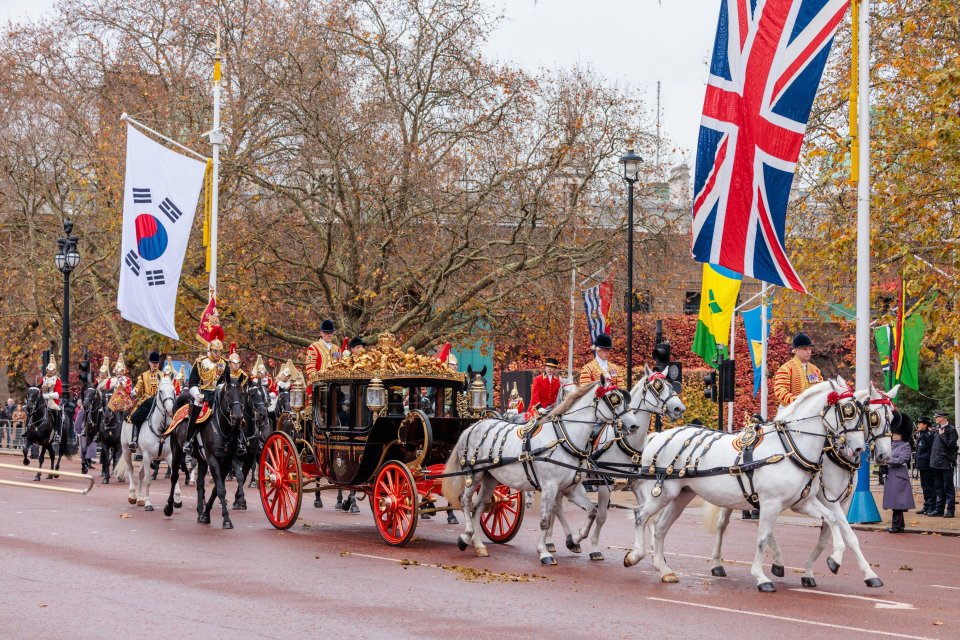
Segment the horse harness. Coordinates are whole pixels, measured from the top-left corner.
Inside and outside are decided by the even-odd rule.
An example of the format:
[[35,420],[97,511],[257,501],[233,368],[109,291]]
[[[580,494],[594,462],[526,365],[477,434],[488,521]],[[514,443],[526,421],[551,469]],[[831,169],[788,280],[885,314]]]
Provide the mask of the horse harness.
[[[839,467],[847,471],[848,475],[847,488],[835,497],[831,498],[827,495],[825,486],[822,482],[820,494],[827,502],[838,503],[848,498],[852,492],[855,475],[861,465],[861,457],[852,462],[840,454],[832,445],[827,451],[827,458]],[[876,435],[873,430],[881,425],[881,418],[878,410],[861,407],[867,419],[866,443],[872,452],[876,441],[885,437],[890,437],[891,433],[889,422],[884,423],[884,430]],[[885,395],[879,398],[869,400],[867,405],[885,405],[892,406],[893,402]]]

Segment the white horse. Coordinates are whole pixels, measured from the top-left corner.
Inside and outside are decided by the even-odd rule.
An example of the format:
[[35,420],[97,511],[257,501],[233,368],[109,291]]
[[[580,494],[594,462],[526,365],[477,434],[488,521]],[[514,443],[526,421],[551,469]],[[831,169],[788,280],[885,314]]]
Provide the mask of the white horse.
[[[635,510],[635,543],[624,559],[624,566],[633,566],[645,557],[645,526],[651,518],[669,505],[669,509],[656,522],[654,528],[654,564],[664,582],[678,582],[677,576],[666,564],[663,553],[664,539],[669,528],[694,496],[699,495],[707,502],[729,509],[760,508],[757,548],[751,571],[760,591],[771,592],[777,589],[763,572],[762,561],[771,539],[772,530],[781,511],[788,508],[824,520],[834,537],[831,557],[838,567],[844,545],[837,516],[817,499],[820,471],[827,449],[835,447],[851,460],[865,448],[865,435],[861,426],[862,410],[842,379],[814,384],[782,411],[777,422],[760,425],[757,431],[758,441],[752,449],[753,463],[744,459],[742,434],[725,434],[698,427],[685,427],[655,434],[648,440],[643,457],[644,478],[640,483],[645,502]],[[774,572],[782,576],[782,564]]]
[[444,478],[442,491],[452,507],[463,509],[466,521],[465,532],[458,537],[458,546],[462,551],[472,542],[477,556],[485,557],[489,554],[479,535],[479,516],[498,483],[514,489],[541,491],[541,532],[538,547],[541,564],[554,565],[556,561],[546,548],[546,536],[557,510],[557,496],[561,494],[588,512],[588,523],[596,517],[596,507],[587,496],[579,480],[589,464],[591,438],[596,436],[604,423],[613,423],[619,433],[636,432],[639,424],[631,408],[629,392],[606,386],[603,377],[599,383],[585,384],[570,394],[527,435],[520,436],[520,425],[496,419],[480,420],[462,433],[446,464],[445,473],[467,473]]
[[[633,434],[618,434],[608,426],[595,442],[592,457],[598,469],[618,474],[639,473],[639,466],[644,445],[649,433],[650,423],[653,415],[663,415],[672,420],[680,419],[687,408],[662,373],[652,371],[646,366],[644,375],[631,390],[631,407],[638,416],[638,428]],[[597,514],[591,540],[590,561],[600,561],[604,559],[599,546],[600,531],[607,517],[612,489],[606,482],[598,486]],[[589,526],[582,527],[577,534],[573,535],[558,504],[557,518],[566,534],[566,545],[569,550],[580,554],[580,542],[590,534]],[[639,491],[640,481],[639,476],[629,481],[627,488],[634,493],[638,505],[643,502]],[[556,550],[551,541],[551,530],[547,536],[547,548],[551,551]]]
[[[884,585],[863,555],[856,535],[846,518],[846,508],[850,498],[854,480],[861,461],[860,456],[851,457],[831,449],[827,453],[821,472],[820,489],[816,494],[817,499],[837,518],[844,541],[854,554],[867,586],[876,588]],[[894,408],[890,398],[895,398],[899,388],[899,384],[887,395],[871,383],[870,389],[856,391],[855,398],[866,406],[865,425],[867,437],[866,444],[873,450],[875,459],[882,465],[891,455],[891,435],[890,428],[894,415]],[[726,575],[722,562],[722,540],[731,515],[731,509],[721,509],[717,515],[717,534],[712,557],[712,575],[721,577]],[[805,587],[816,587],[813,567],[826,545],[831,532],[825,521],[821,526],[818,542],[807,562],[801,584]],[[783,561],[779,546],[771,533],[771,548],[773,555],[773,573],[779,577],[783,577]],[[828,566],[833,573],[838,572],[840,559],[828,558]],[[775,420],[781,419],[779,413]]]
[[[174,414],[176,397],[173,381],[169,376],[162,375],[149,415],[142,426],[137,449],[143,455],[137,483],[134,482],[132,453],[128,446],[132,439],[133,427],[129,421],[124,421],[121,431],[120,442],[122,456],[113,474],[121,482],[129,472],[128,503],[144,507],[145,511],[153,511],[149,493],[151,478],[150,464],[155,460],[162,457],[172,469],[172,448],[164,445],[163,435],[166,429],[170,425]],[[180,507],[182,503],[179,482],[175,491],[175,506]]]

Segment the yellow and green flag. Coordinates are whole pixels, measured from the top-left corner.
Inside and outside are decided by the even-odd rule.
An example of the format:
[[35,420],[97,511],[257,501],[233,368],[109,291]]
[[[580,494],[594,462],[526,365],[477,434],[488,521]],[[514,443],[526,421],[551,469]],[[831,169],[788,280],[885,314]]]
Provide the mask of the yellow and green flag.
[[701,356],[707,364],[716,367],[716,357],[719,345],[729,343],[730,325],[741,285],[743,275],[721,266],[705,263],[703,269],[702,288],[698,322],[692,348],[693,352]]

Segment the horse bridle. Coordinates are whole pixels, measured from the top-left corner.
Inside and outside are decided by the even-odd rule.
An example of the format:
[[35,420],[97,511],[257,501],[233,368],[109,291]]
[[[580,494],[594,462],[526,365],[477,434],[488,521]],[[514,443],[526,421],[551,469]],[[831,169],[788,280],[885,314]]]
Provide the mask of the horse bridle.
[[[654,408],[653,413],[663,415],[666,409],[666,405],[677,393],[667,381],[665,375],[661,372],[652,372],[643,385],[641,398],[646,399],[647,391],[653,390],[656,402],[652,403]],[[671,392],[664,398],[661,396],[665,387],[669,388]],[[637,413],[642,410],[638,407],[633,413]]]
[[[880,414],[880,410],[876,410],[867,408],[867,422],[866,426],[867,444],[871,451],[873,450],[877,440],[884,438],[890,438],[892,434],[889,420],[884,421]],[[889,406],[892,411],[895,407],[891,399],[883,393],[880,398],[872,399],[868,400],[868,406],[877,405]],[[883,429],[879,434],[874,431],[883,424]]]
[[[24,430],[38,430],[37,426],[41,421],[46,409],[46,404],[43,400],[41,390],[37,387],[31,387],[28,391],[28,401],[30,391],[35,390],[37,392],[35,396],[37,403],[34,408],[27,412],[27,420]],[[36,415],[39,413],[39,417]]]

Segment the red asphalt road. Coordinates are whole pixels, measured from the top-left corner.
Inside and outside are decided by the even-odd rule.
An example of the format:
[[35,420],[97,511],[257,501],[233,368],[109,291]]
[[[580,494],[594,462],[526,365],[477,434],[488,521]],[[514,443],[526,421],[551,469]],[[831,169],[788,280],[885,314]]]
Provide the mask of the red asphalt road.
[[[365,501],[360,516],[332,511],[333,494],[324,494],[326,508],[319,510],[305,503],[299,522],[287,532],[273,530],[262,512],[256,490],[248,490],[249,511],[231,513],[236,529],[224,532],[216,506],[209,526],[196,524],[194,487],[185,488],[184,508],[166,519],[161,510],[168,482],[154,483],[152,514],[126,503],[126,483],[98,484],[89,495],[79,496],[0,486],[0,636],[6,639],[159,637],[168,638],[292,638],[333,634],[339,638],[552,638],[579,639],[657,637],[692,638],[956,638],[960,633],[960,538],[859,532],[862,549],[886,585],[878,590],[865,587],[849,551],[838,575],[829,574],[822,559],[817,566],[818,589],[800,589],[800,570],[819,533],[816,528],[782,525],[776,529],[788,569],[785,579],[773,578],[778,593],[759,594],[744,562],[752,559],[756,524],[733,520],[725,547],[728,579],[709,576],[710,537],[697,514],[682,515],[667,541],[668,559],[682,582],[662,585],[647,558],[639,567],[623,568],[621,548],[633,543],[631,512],[613,509],[602,539],[606,562],[595,563],[561,548],[557,567],[541,567],[535,550],[538,516],[530,511],[519,535],[508,545],[489,544],[489,559],[456,550],[457,527],[446,525],[443,516],[419,523],[415,542],[403,549],[382,544]],[[522,582],[499,579],[471,581],[460,567],[536,577]],[[31,479],[28,475],[2,471],[3,478]],[[571,508],[571,523],[583,516]],[[66,486],[67,480],[42,480]]]

